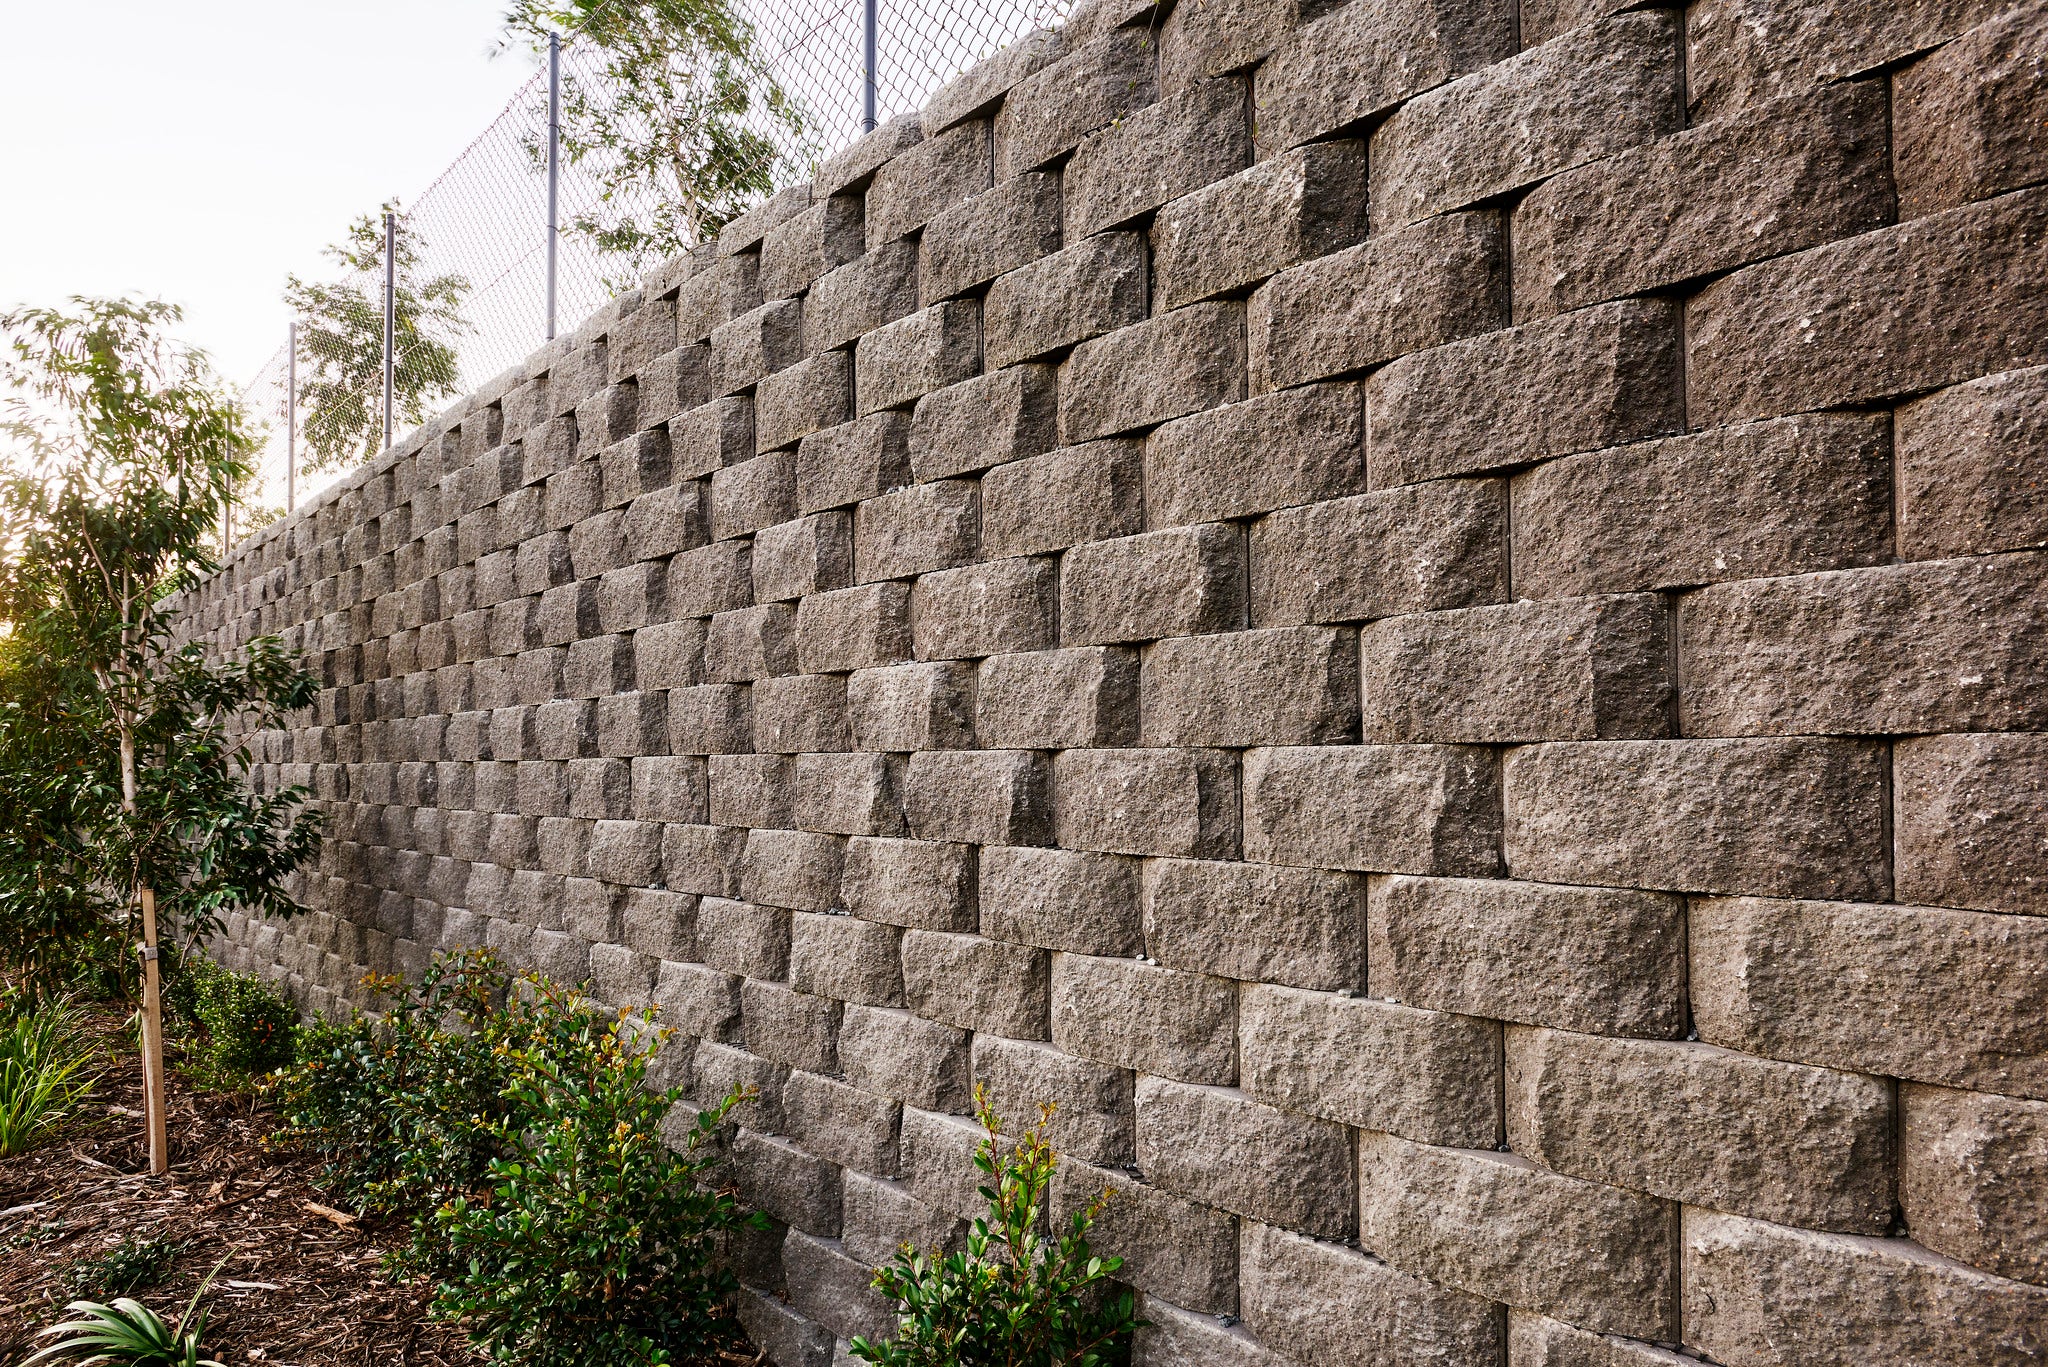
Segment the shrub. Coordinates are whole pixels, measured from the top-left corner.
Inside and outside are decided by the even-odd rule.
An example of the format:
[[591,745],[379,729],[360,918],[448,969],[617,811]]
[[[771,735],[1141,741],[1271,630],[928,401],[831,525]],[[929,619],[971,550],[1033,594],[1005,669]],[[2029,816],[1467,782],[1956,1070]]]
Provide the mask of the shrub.
[[539,1367],[592,1367],[696,1361],[737,1337],[725,1306],[736,1284],[713,1258],[720,1237],[747,1221],[730,1194],[711,1185],[712,1139],[741,1092],[699,1115],[680,1154],[663,1142],[664,1120],[683,1094],[646,1085],[651,1051],[665,1036],[648,1012],[604,1012],[572,991],[530,974],[513,987],[487,952],[440,958],[414,989],[385,981],[394,998],[384,1018],[318,1026],[302,1035],[301,1059],[281,1078],[286,1137],[324,1155],[334,1184],[365,1208],[408,1220],[412,1239],[393,1256],[396,1268],[437,1278],[436,1313],[467,1321],[472,1338],[498,1359]]
[[994,1184],[977,1189],[990,1208],[987,1216],[973,1221],[964,1252],[940,1255],[905,1248],[894,1263],[877,1271],[873,1285],[896,1303],[901,1322],[896,1339],[879,1345],[857,1336],[850,1345],[854,1357],[881,1367],[1105,1367],[1129,1363],[1135,1319],[1132,1292],[1109,1281],[1123,1260],[1093,1257],[1086,1236],[1110,1191],[1073,1214],[1066,1232],[1055,1240],[1042,1235],[1045,1196],[1058,1161],[1044,1134],[1054,1108],[1042,1105],[1038,1123],[1006,1154],[1000,1124],[983,1090],[976,1088],[976,1113],[986,1132],[973,1161]]
[[181,1242],[162,1237],[137,1238],[127,1235],[112,1249],[98,1257],[74,1261],[64,1274],[63,1284],[69,1294],[80,1297],[103,1296],[125,1296],[155,1286],[165,1278],[183,1247]]
[[237,1087],[291,1063],[298,1015],[291,1003],[262,979],[234,972],[195,953],[180,958],[165,997],[175,1020],[185,1031],[186,1041],[203,1080]]
[[97,1077],[88,1070],[99,1049],[84,1032],[82,1014],[67,999],[58,999],[0,1018],[0,1157],[12,1157],[39,1145],[67,1118],[92,1087]]

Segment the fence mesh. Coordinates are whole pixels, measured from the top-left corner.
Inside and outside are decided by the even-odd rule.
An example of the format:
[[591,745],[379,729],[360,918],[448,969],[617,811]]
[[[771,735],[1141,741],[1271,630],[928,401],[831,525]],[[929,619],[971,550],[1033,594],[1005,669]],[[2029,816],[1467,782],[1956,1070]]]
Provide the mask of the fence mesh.
[[[636,0],[618,0],[601,10],[626,26],[624,43],[565,39],[560,54],[564,141],[559,187],[556,318],[565,332],[718,219],[810,176],[816,164],[864,132],[864,0],[735,0],[746,55],[733,62],[703,52],[678,56],[661,80],[649,81],[645,54],[633,48]],[[396,251],[393,440],[543,344],[547,319],[546,149],[548,144],[549,77],[544,56],[497,116],[419,195],[394,205]],[[374,455],[383,447],[384,232],[381,211],[364,214],[330,251],[326,271],[287,283],[285,316],[296,323],[296,422],[292,421],[293,356],[286,341],[244,388],[242,399],[263,433],[263,456],[233,534],[249,533]],[[876,118],[880,122],[921,108],[946,81],[1022,36],[1063,21],[1072,0],[877,0]],[[702,184],[679,182],[663,149],[709,125],[731,172],[707,198]]]

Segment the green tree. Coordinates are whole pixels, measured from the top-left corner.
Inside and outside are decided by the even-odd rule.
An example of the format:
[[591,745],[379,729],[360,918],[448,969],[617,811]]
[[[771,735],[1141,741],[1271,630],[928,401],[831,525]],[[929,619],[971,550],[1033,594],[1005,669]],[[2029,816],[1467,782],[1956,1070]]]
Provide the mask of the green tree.
[[[647,270],[704,240],[772,189],[778,140],[796,145],[805,133],[804,119],[755,51],[755,31],[726,0],[515,0],[504,16],[508,39],[544,53],[551,32],[590,57],[594,70],[579,70],[580,62],[565,62],[562,86],[562,145],[564,161],[591,175],[600,190],[596,204],[570,217],[563,230],[583,236],[608,258],[607,285],[625,289]],[[536,168],[545,167],[545,136],[527,142]]]
[[[299,320],[301,471],[315,473],[352,468],[375,456],[383,446],[384,235],[382,212],[353,220],[344,239],[325,251],[348,272],[338,283],[323,284],[288,275],[284,301]],[[456,273],[428,273],[420,265],[424,241],[400,225],[395,250],[393,404],[395,425],[410,427],[426,420],[437,405],[458,395],[460,380],[456,343],[471,330],[460,309],[470,290],[468,278]],[[396,201],[383,205],[383,212],[398,212]]]
[[[165,335],[179,311],[163,303],[77,299],[75,312],[31,308],[0,317],[8,347],[0,368],[0,430],[14,450],[0,487],[0,618],[7,644],[0,656],[0,953],[39,987],[60,986],[83,957],[130,984],[120,947],[142,939],[145,1024],[156,1014],[156,920],[185,945],[215,930],[235,905],[283,916],[297,910],[284,881],[317,847],[318,819],[297,787],[260,795],[247,786],[250,756],[240,737],[252,729],[277,726],[312,700],[317,685],[274,636],[253,640],[239,659],[210,662],[198,644],[177,645],[168,599],[214,567],[206,556],[237,483],[247,478],[252,447],[239,406],[217,383],[202,355],[176,346]],[[159,1165],[161,1102],[152,1076],[152,1148]]]

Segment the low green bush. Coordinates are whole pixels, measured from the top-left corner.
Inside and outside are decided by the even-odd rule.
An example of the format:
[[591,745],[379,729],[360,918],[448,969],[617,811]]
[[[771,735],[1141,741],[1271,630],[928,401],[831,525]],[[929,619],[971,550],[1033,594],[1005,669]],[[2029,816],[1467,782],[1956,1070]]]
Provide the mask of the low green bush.
[[302,1031],[299,1060],[280,1077],[284,1137],[323,1155],[332,1184],[363,1209],[407,1220],[411,1240],[392,1257],[396,1269],[437,1279],[436,1313],[465,1321],[473,1339],[497,1360],[535,1367],[596,1367],[694,1362],[739,1339],[728,1305],[736,1284],[714,1257],[724,1236],[750,1220],[714,1181],[715,1135],[742,1092],[699,1114],[680,1153],[663,1141],[664,1121],[683,1093],[648,1086],[650,1053],[665,1036],[648,1012],[608,1012],[538,975],[511,981],[487,952],[441,958],[413,988],[386,979],[388,1011]]
[[166,1005],[189,1055],[189,1063],[203,1084],[239,1087],[291,1063],[299,1013],[277,990],[259,978],[234,972],[194,952],[181,957],[165,991]]
[[897,1336],[880,1345],[858,1336],[849,1345],[855,1358],[882,1367],[1119,1367],[1130,1362],[1133,1331],[1143,1323],[1135,1317],[1132,1292],[1111,1281],[1123,1260],[1093,1256],[1086,1237],[1110,1192],[1073,1214],[1063,1235],[1046,1237],[1045,1197],[1058,1161],[1045,1133],[1054,1107],[1042,1106],[1038,1122],[1006,1152],[1000,1119],[979,1087],[975,1108],[986,1133],[973,1161],[994,1185],[978,1187],[989,1214],[972,1222],[964,1251],[947,1254],[904,1249],[893,1264],[878,1270],[873,1285],[896,1304],[900,1319]]
[[85,1029],[84,1014],[66,999],[52,999],[30,1007],[18,1007],[0,1017],[0,1158],[16,1156],[44,1143],[74,1112],[98,1080],[90,1067],[100,1051]]
[[128,1296],[157,1285],[168,1275],[183,1246],[182,1242],[159,1236],[138,1238],[131,1235],[123,1238],[115,1247],[96,1257],[75,1260],[65,1271],[61,1280],[66,1294],[76,1297],[109,1297]]

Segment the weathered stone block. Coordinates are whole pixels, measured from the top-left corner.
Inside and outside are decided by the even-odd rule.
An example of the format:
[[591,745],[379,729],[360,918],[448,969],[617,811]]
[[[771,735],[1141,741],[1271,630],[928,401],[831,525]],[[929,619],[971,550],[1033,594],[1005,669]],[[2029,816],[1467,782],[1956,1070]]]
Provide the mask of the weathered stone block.
[[856,347],[856,386],[858,410],[862,415],[907,405],[924,395],[968,379],[979,371],[981,360],[981,306],[978,300],[967,299],[942,302],[866,333]]
[[956,296],[1061,248],[1060,178],[1055,174],[1031,172],[1013,178],[933,216],[920,237],[919,290],[921,298],[931,303]]
[[1081,543],[1131,535],[1143,529],[1144,516],[1140,444],[1125,440],[1107,440],[1066,447],[992,469],[981,481],[983,554],[992,559],[1061,550]]
[[919,482],[975,472],[1049,450],[1056,444],[1056,411],[1053,367],[1028,364],[1006,367],[926,395],[915,405],[908,432],[908,458]]
[[1356,641],[1353,632],[1297,627],[1163,640],[1146,650],[1140,671],[1144,701],[1140,733],[1146,745],[1242,746],[1346,741],[1356,735],[1357,705]]
[[994,749],[1057,749],[1128,744],[1136,740],[1138,712],[1138,657],[1134,651],[1109,646],[995,655],[981,662],[975,695],[974,729],[982,743]]
[[1139,909],[1139,867],[1137,861],[1112,855],[1059,850],[990,846],[981,851],[979,874],[980,927],[983,934],[994,939],[1077,953],[1109,956],[1138,954],[1144,948]]
[[960,659],[1047,648],[1056,643],[1057,567],[1050,557],[1028,557],[993,561],[920,576],[910,594],[910,624],[915,654],[920,659]]
[[1228,751],[1181,748],[1154,749],[1070,749],[1053,756],[1056,840],[1066,848],[1198,859],[1225,859],[1237,855],[1239,836],[1237,767]]
[[1109,233],[1096,236],[995,278],[983,303],[984,367],[991,371],[1041,357],[1145,318],[1147,305],[1147,270],[1144,237],[1135,233]]
[[2039,1284],[2048,1283],[2048,1192],[2042,1188],[2048,1169],[2048,1105],[1977,1093],[1906,1084],[1900,1088],[1899,1199],[1910,1234],[1924,1246],[1997,1274]]

